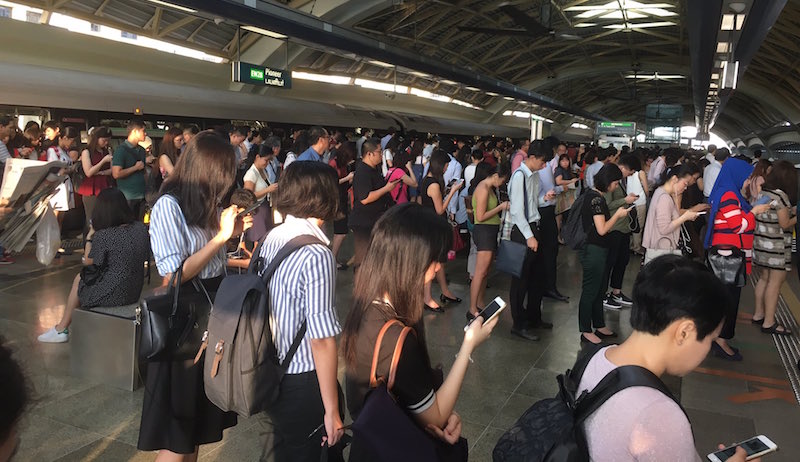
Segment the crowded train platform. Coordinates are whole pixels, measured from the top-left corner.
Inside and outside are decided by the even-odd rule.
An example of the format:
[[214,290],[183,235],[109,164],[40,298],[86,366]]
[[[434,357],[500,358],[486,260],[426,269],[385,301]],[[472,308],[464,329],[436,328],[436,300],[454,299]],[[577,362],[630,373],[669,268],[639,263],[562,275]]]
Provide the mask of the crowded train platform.
[[797,254],[800,141],[795,43],[800,2],[781,0],[718,1],[379,1],[0,0],[0,37],[6,38],[0,70],[0,461],[701,461],[800,461],[800,259]]

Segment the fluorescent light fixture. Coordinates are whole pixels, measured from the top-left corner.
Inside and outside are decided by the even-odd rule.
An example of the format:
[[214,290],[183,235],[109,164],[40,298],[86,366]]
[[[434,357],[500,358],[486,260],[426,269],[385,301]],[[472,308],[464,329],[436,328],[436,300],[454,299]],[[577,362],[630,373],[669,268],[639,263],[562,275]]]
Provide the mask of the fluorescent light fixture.
[[466,107],[473,109],[479,109],[479,108],[471,104],[461,100],[455,99],[451,99],[451,103],[461,106]]
[[718,89],[719,88],[719,84],[715,82],[711,82],[710,84],[710,88],[714,89]]
[[170,8],[189,13],[197,13],[197,10],[178,5],[170,3],[165,1],[157,0],[147,0],[151,3]]
[[674,26],[675,24],[674,22],[666,21],[661,22],[639,23],[616,24],[604,26],[604,28],[611,29],[637,29],[650,28],[661,27]]
[[735,90],[737,85],[739,68],[739,61],[733,62],[727,61],[723,63],[723,67],[721,83],[723,89],[731,89]]
[[575,122],[577,123],[571,123],[571,128],[581,129],[584,130],[588,130],[589,128],[590,127],[584,124]]
[[397,93],[407,94],[409,90],[407,86],[398,85],[370,80],[358,78],[354,80],[354,84],[361,87],[371,89]]
[[579,28],[594,27],[598,25],[595,23],[577,23],[572,27]]
[[446,79],[441,79],[440,82],[441,83],[449,85],[458,85],[458,82]]
[[476,87],[470,86],[465,86],[465,89],[472,91],[480,91],[480,89]]
[[719,79],[719,73],[718,73],[714,72],[716,73],[712,73],[711,78],[712,81],[715,81]]
[[[607,4],[603,5],[579,6],[574,6],[563,9],[565,11],[586,11],[599,10],[618,9],[619,5],[616,0]],[[645,8],[649,9],[658,8],[662,9],[675,8],[675,5],[666,3],[650,4],[645,4],[634,1],[624,2],[627,9],[638,9]]]
[[726,42],[719,42],[718,41],[716,53],[727,53],[730,49],[730,43]]
[[260,34],[269,37],[277,39],[284,39],[288,38],[287,36],[282,34],[265,29],[259,27],[253,26],[242,26],[242,29]]
[[381,61],[377,60],[369,60],[368,62],[371,64],[382,67],[387,68],[393,68],[396,66],[395,65]]
[[686,77],[682,75],[674,74],[661,74],[655,73],[653,74],[634,74],[626,75],[625,78],[632,79],[663,79],[661,80],[668,79],[685,79]]
[[514,101],[514,98],[507,96],[502,97],[506,100],[513,101]]
[[745,14],[724,14],[722,18],[720,29],[724,31],[741,30],[746,16]]
[[431,75],[422,72],[416,71],[409,71],[408,73],[415,76],[425,78],[429,78],[430,76]]
[[340,85],[347,85],[351,84],[353,79],[351,77],[330,75],[317,74],[297,71],[292,71],[292,78],[300,80],[308,80]]
[[492,92],[486,92],[486,95],[493,97],[501,96],[498,93]]

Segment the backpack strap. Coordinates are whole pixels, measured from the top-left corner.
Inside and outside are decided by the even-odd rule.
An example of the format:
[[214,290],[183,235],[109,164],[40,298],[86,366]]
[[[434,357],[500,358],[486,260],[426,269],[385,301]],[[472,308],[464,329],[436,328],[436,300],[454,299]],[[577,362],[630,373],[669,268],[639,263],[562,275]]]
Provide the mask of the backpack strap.
[[637,365],[619,366],[609,373],[590,393],[586,394],[578,400],[575,410],[575,424],[581,424],[593,413],[597,410],[610,398],[617,393],[627,388],[640,386],[656,389],[674,401],[685,414],[685,410],[659,378],[649,370]]
[[[269,286],[269,282],[280,264],[291,254],[302,247],[314,244],[325,245],[322,241],[316,237],[311,235],[301,235],[292,239],[285,244],[272,259],[261,276],[266,285]],[[305,335],[307,328],[307,320],[304,320],[291,345],[281,365],[284,367],[288,367],[301,342]],[[259,255],[265,239],[262,239],[257,248]],[[251,261],[251,268],[255,263]]]
[[591,344],[586,347],[583,354],[576,362],[572,369],[567,374],[574,384],[577,389],[578,386],[586,368],[594,355],[604,348],[604,346],[600,344]]

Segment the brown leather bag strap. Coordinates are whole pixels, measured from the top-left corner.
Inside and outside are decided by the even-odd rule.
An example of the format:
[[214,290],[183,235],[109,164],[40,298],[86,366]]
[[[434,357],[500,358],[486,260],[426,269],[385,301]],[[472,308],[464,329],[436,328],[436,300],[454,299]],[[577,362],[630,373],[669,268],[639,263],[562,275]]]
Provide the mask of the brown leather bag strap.
[[398,320],[394,319],[386,322],[380,330],[375,343],[372,363],[370,375],[370,388],[374,388],[378,385],[377,368],[382,341],[385,334],[391,326],[397,324],[402,326],[402,323]]
[[391,391],[395,380],[397,366],[399,362],[401,355],[402,349],[405,339],[409,332],[414,332],[410,327],[404,327],[401,332],[397,340],[394,351],[390,368],[389,376],[389,380],[387,384],[387,390]]

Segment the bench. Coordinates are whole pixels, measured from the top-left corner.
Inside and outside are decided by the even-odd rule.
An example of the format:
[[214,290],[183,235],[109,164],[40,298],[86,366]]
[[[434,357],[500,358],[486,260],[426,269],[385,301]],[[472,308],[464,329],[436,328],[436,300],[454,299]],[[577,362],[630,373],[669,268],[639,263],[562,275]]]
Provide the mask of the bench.
[[70,337],[69,341],[70,351],[71,375],[127,390],[132,391],[141,385],[138,356],[138,333],[139,327],[136,322],[136,312],[137,304],[115,307],[101,307],[75,310],[70,327]]

